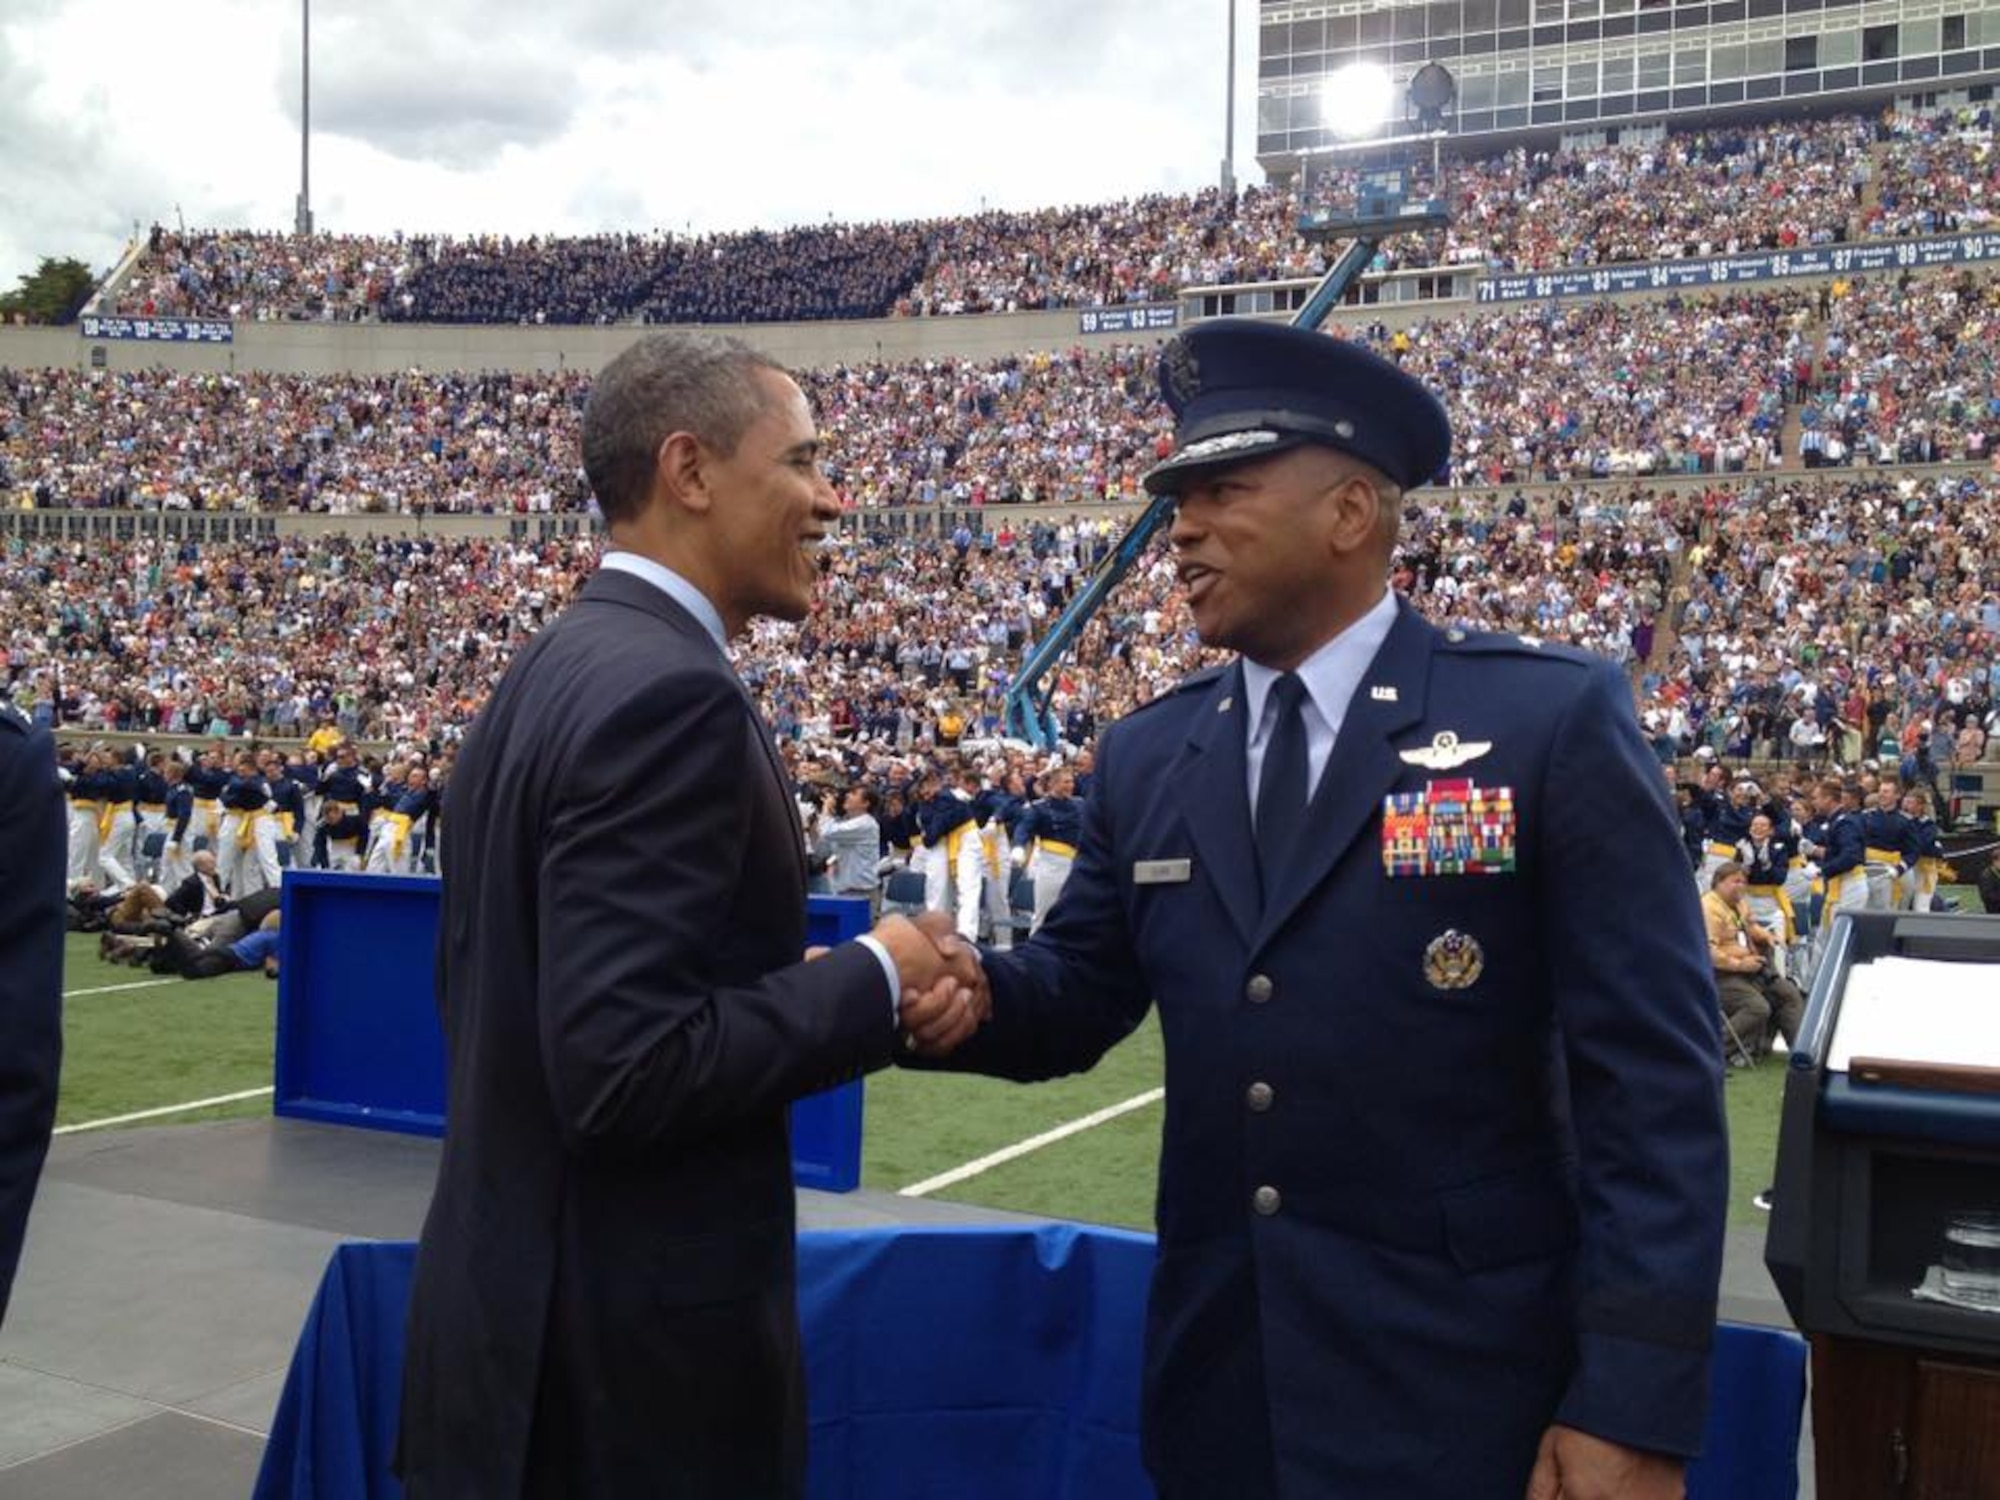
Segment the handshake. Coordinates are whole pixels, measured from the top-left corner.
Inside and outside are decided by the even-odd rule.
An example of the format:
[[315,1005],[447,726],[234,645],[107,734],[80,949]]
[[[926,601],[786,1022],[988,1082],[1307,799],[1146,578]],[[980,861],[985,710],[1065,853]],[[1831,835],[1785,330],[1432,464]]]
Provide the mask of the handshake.
[[956,932],[948,916],[927,911],[915,917],[890,916],[875,927],[870,935],[888,951],[897,969],[901,987],[897,1021],[905,1051],[937,1058],[949,1054],[978,1030],[991,1013],[991,993],[975,949]]

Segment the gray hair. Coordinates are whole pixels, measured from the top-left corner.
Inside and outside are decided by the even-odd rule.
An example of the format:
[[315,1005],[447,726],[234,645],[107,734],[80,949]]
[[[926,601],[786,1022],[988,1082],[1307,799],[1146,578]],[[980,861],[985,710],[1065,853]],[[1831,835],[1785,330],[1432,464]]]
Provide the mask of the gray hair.
[[606,523],[631,519],[643,509],[662,444],[675,432],[686,432],[727,458],[768,403],[753,376],[758,369],[784,370],[776,361],[735,337],[710,333],[677,331],[650,335],[623,351],[597,376],[584,411],[581,443],[585,472]]

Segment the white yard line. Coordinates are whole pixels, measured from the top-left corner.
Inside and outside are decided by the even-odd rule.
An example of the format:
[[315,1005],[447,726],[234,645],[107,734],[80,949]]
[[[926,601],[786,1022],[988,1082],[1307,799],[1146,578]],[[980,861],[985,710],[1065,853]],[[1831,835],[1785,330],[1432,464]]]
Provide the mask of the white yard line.
[[62,1135],[99,1129],[203,1109],[271,1095],[274,1091],[273,1086],[264,1086],[234,1093],[59,1127],[52,1133]]
[[922,1197],[977,1176],[993,1168],[1162,1100],[1164,1087],[1150,1090],[1099,1110],[900,1190],[903,1196]]
[[66,1000],[72,998],[127,991],[177,984],[183,982],[177,977],[118,984],[100,987],[73,990],[64,992],[62,998]]

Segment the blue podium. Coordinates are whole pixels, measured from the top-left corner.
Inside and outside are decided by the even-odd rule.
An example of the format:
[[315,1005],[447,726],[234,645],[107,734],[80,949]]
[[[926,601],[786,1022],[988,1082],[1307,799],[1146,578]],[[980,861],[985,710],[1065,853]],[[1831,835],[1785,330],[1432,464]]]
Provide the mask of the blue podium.
[[[274,1111],[284,1117],[432,1135],[443,1134],[446,1114],[444,1042],[434,995],[435,948],[441,881],[427,876],[387,876],[292,869],[282,880],[282,936],[274,1069]],[[857,1082],[799,1102],[791,1112],[795,1177],[801,1186],[847,1192],[859,1185],[864,1086]],[[808,943],[830,947],[867,931],[870,918],[866,901],[812,896],[808,904]]]

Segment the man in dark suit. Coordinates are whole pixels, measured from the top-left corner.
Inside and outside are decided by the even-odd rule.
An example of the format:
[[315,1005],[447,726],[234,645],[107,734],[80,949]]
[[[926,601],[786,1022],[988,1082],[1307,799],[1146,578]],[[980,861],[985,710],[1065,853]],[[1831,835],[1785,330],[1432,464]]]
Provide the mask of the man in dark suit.
[[1167,1092],[1143,1396],[1143,1453],[1163,1497],[1394,1496],[1399,1500],[1645,1500],[1676,1495],[1703,1428],[1727,1185],[1716,997],[1678,825],[1616,669],[1582,653],[1520,638],[1435,629],[1385,587],[1405,492],[1438,471],[1450,446],[1443,409],[1416,381],[1359,347],[1298,329],[1226,319],[1184,333],[1162,355],[1162,384],[1178,419],[1177,448],[1147,479],[1180,501],[1170,538],[1201,638],[1242,653],[1107,730],[1072,872],[1046,923],[1022,949],[984,955],[993,1017],[946,1065],[1029,1080],[1087,1069],[1158,1003],[1167,1054]]
[[4,1319],[32,1202],[54,1123],[61,1055],[61,983],[65,913],[66,813],[51,734],[34,727],[10,705],[0,701],[0,1323]]
[[409,1322],[399,1463],[410,1496],[792,1497],[803,1491],[805,1411],[794,1283],[794,1207],[785,1106],[887,1063],[902,1031],[911,1045],[950,1045],[975,1023],[970,950],[894,917],[865,937],[804,962],[806,874],[802,829],[771,738],[724,652],[756,614],[797,621],[809,611],[817,575],[814,548],[838,515],[806,399],[782,370],[737,340],[663,334],[630,347],[597,378],[583,422],[583,462],[609,529],[607,557],[571,608],[517,656],[466,738],[449,790],[437,985],[449,1056],[449,1120],[436,1192],[419,1250]]

